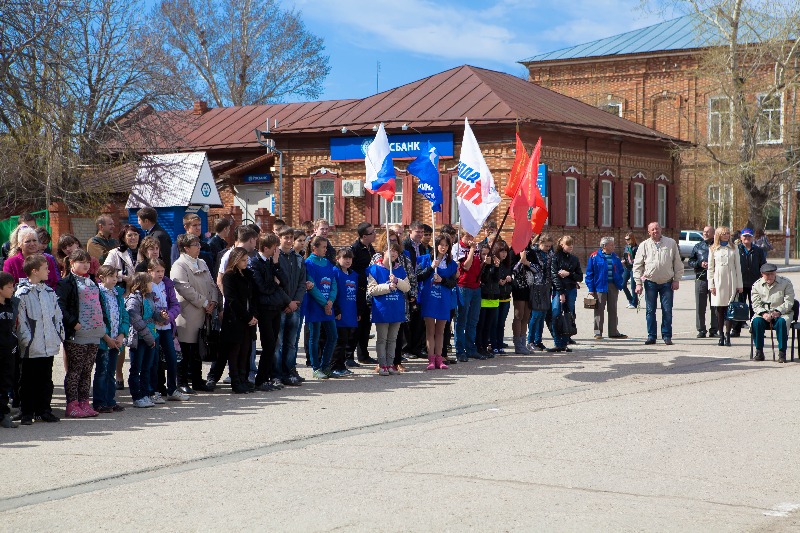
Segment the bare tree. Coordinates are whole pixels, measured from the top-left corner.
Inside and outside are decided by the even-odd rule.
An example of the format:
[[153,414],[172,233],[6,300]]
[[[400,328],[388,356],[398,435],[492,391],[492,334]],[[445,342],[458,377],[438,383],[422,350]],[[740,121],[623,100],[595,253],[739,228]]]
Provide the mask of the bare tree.
[[162,0],[153,11],[151,21],[152,31],[164,39],[163,50],[167,59],[166,67],[177,77],[183,80],[186,88],[196,96],[206,98],[220,106],[261,104],[280,101],[291,96],[316,98],[321,94],[323,82],[330,70],[322,39],[307,32],[299,12],[282,9],[277,1],[273,0]]
[[0,209],[12,210],[19,206],[45,207],[56,197],[77,208],[102,201],[102,189],[94,185],[87,187],[87,172],[115,162],[123,154],[136,152],[129,145],[130,131],[122,136],[115,120],[147,106],[168,106],[188,99],[161,64],[159,44],[149,41],[143,30],[143,2],[115,0],[50,1],[28,0],[24,1],[0,0],[0,14],[5,25],[0,41],[0,187],[5,193],[0,200]]
[[699,92],[707,93],[709,124],[705,131],[694,131],[701,152],[691,147],[683,148],[683,157],[697,156],[696,163],[709,168],[711,180],[743,187],[746,194],[749,223],[758,228],[764,228],[767,210],[781,200],[781,185],[793,187],[798,175],[798,157],[794,148],[799,141],[795,114],[787,102],[795,100],[800,78],[798,63],[800,59],[800,4],[792,0],[650,0],[648,4],[695,14],[698,24],[694,31],[707,39],[706,48],[698,54],[699,68],[696,76]]

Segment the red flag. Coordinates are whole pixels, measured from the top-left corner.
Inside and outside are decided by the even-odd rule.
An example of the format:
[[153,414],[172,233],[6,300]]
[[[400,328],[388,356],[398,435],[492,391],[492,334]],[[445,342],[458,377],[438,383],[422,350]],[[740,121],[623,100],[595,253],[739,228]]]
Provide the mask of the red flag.
[[522,177],[519,189],[511,204],[511,211],[515,221],[515,226],[512,238],[512,250],[518,254],[528,245],[533,234],[540,234],[549,214],[537,183],[537,174],[541,151],[541,138],[540,138],[529,160]]
[[516,195],[522,181],[528,161],[528,155],[526,150],[517,133],[516,135],[516,153],[514,162],[510,173],[508,182],[504,190],[505,195],[513,199]]

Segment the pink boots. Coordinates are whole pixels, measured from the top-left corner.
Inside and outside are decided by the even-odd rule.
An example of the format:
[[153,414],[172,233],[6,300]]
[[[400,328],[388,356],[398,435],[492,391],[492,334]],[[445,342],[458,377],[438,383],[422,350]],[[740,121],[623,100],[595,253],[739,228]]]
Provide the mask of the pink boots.
[[436,355],[429,355],[428,359],[429,363],[426,370],[441,369],[448,369],[449,367],[445,364],[442,356]]
[[436,356],[434,355],[429,355],[428,358],[429,363],[426,369],[427,370],[432,370],[438,368],[438,367],[436,363]]
[[98,416],[98,412],[91,408],[88,401],[72,401],[67,404],[66,411],[66,417],[71,418],[84,418]]

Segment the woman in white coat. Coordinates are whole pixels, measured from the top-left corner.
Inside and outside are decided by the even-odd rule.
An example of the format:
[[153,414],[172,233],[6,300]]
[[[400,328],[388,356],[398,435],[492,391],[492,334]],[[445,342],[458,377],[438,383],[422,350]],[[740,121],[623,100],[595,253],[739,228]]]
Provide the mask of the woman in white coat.
[[720,335],[719,346],[731,346],[730,335],[732,321],[725,319],[728,304],[735,298],[736,294],[743,292],[743,286],[739,254],[737,249],[732,242],[729,227],[718,227],[715,233],[714,242],[709,251],[708,268],[708,284],[711,295],[711,306],[715,309],[718,325],[718,332],[723,333],[723,323],[725,335]]

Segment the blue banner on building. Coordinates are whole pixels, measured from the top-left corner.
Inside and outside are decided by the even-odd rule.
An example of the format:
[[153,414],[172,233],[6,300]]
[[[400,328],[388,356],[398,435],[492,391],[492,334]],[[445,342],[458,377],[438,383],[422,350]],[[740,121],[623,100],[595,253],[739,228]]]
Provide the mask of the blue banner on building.
[[[454,154],[453,139],[453,132],[444,133],[416,134],[406,134],[388,135],[389,147],[393,159],[414,159],[427,149],[428,140],[436,147],[437,152],[441,158],[452,158]],[[331,161],[341,161],[364,160],[366,152],[374,137],[364,137],[348,136],[330,138]]]
[[243,179],[243,183],[268,183],[273,181],[271,173],[266,173],[262,174],[245,175]]
[[538,164],[537,181],[537,185],[543,198],[548,196],[547,183],[547,164]]

